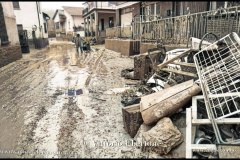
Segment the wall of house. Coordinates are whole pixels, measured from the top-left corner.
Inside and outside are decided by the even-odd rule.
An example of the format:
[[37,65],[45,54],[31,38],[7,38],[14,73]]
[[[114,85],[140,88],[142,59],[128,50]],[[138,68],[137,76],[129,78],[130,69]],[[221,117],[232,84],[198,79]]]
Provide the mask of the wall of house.
[[132,16],[134,17],[135,16],[139,16],[140,14],[140,10],[141,6],[140,8],[140,3],[136,3],[138,4],[133,4],[132,7],[133,8],[132,11]]
[[84,18],[81,16],[72,16],[73,18],[74,24],[77,26],[83,26],[84,28],[84,23],[83,25],[84,21]]
[[54,21],[51,19],[47,21],[48,29],[48,37],[51,38],[55,37],[56,36],[55,27]]
[[[0,15],[2,20],[2,18],[4,18],[8,39],[10,42],[10,44],[6,46],[1,46],[1,43],[0,46],[0,67],[2,67],[8,64],[21,58],[22,57],[21,48],[19,42],[18,34],[17,29],[16,21],[13,9],[13,5],[12,2],[1,2],[3,10],[3,14]],[[4,25],[1,20],[0,25]]]
[[132,12],[128,12],[130,13],[122,14],[121,17],[121,25],[122,27],[125,26],[131,25],[132,20],[133,16],[132,18]]
[[[66,22],[62,23],[64,24],[60,23],[59,25],[59,29],[57,29],[55,30],[58,36],[59,34],[59,36],[61,35],[57,32],[61,31],[65,31],[66,27]],[[56,16],[55,15],[54,24],[55,28],[56,27],[56,23],[59,23],[60,19],[59,14],[58,12]]]
[[[40,26],[42,26],[42,30],[40,32],[39,25],[38,16],[36,2],[33,2],[29,1],[27,2],[19,2],[20,8],[21,9],[15,9],[14,12],[16,16],[16,20],[17,24],[22,24],[24,29],[28,30],[30,35],[28,35],[30,39],[32,39],[32,35],[31,34],[32,30],[32,26],[35,25],[37,26],[36,37],[39,38],[48,38],[48,34],[46,33],[44,33],[43,16],[41,9],[41,7],[40,8],[40,12],[39,16],[40,22]],[[41,2],[40,5],[41,6]]]
[[9,40],[11,43],[11,45],[18,45],[19,43],[18,30],[17,32],[16,20],[13,9],[13,5],[12,2],[1,2],[2,4],[4,15],[5,23],[6,27]]
[[177,7],[177,15],[184,15],[188,13],[188,10],[187,9],[191,10],[190,11],[190,13],[194,13],[207,11],[208,9],[208,3],[210,2],[206,1],[195,1],[197,2],[191,1],[193,2],[178,2],[176,3]]
[[8,46],[0,47],[0,67],[2,67],[21,58],[22,58],[22,54],[20,45],[10,45]]
[[116,20],[116,14],[114,13],[99,13],[98,16],[99,24],[98,22],[99,30],[101,30],[101,19],[104,19],[104,30],[107,28],[109,28],[109,17],[113,17],[114,24],[115,26]]
[[74,24],[73,18],[68,12],[64,10],[64,14],[66,17],[66,22],[64,23],[66,23],[65,27],[66,31],[66,33],[73,32],[73,22]]
[[[155,13],[158,15],[163,18],[169,17],[171,16],[167,15],[167,11],[170,10],[172,14],[173,10],[172,6],[173,4],[172,3],[174,2],[169,2],[165,1],[167,2],[158,2],[160,6],[160,14]],[[158,6],[157,4],[156,8]]]

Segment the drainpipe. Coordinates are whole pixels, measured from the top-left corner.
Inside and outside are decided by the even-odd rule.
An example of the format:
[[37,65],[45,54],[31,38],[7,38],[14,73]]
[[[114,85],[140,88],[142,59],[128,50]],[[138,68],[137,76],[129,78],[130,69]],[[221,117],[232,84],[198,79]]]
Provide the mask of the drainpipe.
[[40,30],[39,35],[41,35],[40,31],[41,32],[40,26],[40,22],[39,11],[40,13],[38,6],[38,1],[36,1],[37,12],[38,16],[39,28],[39,32]]

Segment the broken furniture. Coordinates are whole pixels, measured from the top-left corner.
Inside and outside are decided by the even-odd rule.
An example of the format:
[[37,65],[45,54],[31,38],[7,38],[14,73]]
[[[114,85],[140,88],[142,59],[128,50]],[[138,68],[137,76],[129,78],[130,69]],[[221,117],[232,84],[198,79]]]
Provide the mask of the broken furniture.
[[[196,96],[192,97],[192,107],[186,109],[186,158],[193,158],[193,153],[196,152],[202,152],[206,155],[210,155],[210,153],[219,152],[219,159],[220,157],[220,152],[227,152],[223,150],[218,150],[219,144],[210,144],[206,142],[204,143],[206,144],[195,144],[196,140],[197,127],[201,125],[211,125],[211,120],[209,119],[201,119],[197,117],[197,113],[199,112],[199,107],[197,102],[200,101],[204,100],[204,96],[202,95],[200,96]],[[219,124],[223,124],[227,125],[234,124],[240,124],[240,118],[227,118],[223,119],[220,119],[216,120],[216,123]],[[239,148],[240,150],[240,146],[238,146]],[[239,157],[239,152],[238,155]]]
[[158,121],[160,119],[164,117],[169,116],[177,112],[177,111],[188,103],[192,96],[197,95],[201,90],[201,89],[197,84],[192,81],[194,80],[189,80],[189,81],[173,86],[152,94],[141,97],[140,107],[140,111],[142,115],[145,124],[149,125],[154,123]]
[[[195,68],[195,64],[191,62],[192,63],[189,63],[185,60],[182,59],[187,58],[193,56],[196,52],[195,50],[189,49],[176,49],[174,50],[168,51],[166,54],[166,58],[164,62],[158,65],[156,69],[158,73],[161,71],[167,72],[170,74],[169,77],[172,77],[174,73],[174,75],[180,75],[184,76],[184,79],[184,80],[178,80],[181,82],[191,79],[197,79],[196,69]],[[186,78],[187,76],[187,79],[185,79]],[[176,79],[175,77],[174,79]]]
[[152,63],[158,64],[162,62],[159,61],[163,58],[161,58],[163,55],[161,50],[156,50],[154,51],[149,52],[151,53],[146,53],[135,56],[134,57],[134,79],[138,79],[143,80],[146,78],[149,78],[153,73],[153,68]]
[[220,39],[214,43],[206,47],[196,54],[194,55],[194,59],[197,69],[197,71],[203,93],[207,111],[208,115],[213,127],[218,143],[231,144],[240,144],[240,139],[231,141],[224,141],[220,132],[217,120],[223,119],[224,120],[231,116],[239,116],[240,110],[240,79],[239,81],[240,73],[240,39],[237,34],[233,32]]

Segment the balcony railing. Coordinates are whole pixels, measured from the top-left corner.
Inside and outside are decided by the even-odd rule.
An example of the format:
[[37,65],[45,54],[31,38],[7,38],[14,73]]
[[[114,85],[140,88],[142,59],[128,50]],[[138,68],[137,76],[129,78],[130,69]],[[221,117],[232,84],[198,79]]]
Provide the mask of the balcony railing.
[[85,15],[92,10],[97,8],[98,9],[116,9],[116,6],[115,5],[111,3],[101,2],[91,2],[93,3],[89,3],[88,7],[84,9],[83,8],[82,14]]
[[132,31],[131,26],[127,26],[123,27],[119,26],[120,27],[107,28],[106,31],[106,37],[109,38],[132,38]]

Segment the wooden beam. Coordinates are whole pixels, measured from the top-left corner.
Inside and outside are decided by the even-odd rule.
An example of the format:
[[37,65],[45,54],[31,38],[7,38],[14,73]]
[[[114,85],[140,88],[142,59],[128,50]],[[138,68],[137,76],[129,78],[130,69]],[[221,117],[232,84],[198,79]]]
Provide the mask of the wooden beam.
[[180,58],[185,56],[193,50],[189,49],[185,51],[181,54],[163,63],[158,65],[159,66],[157,66],[159,70],[165,67],[166,66],[168,66],[166,65]]
[[162,68],[161,70],[163,71],[172,72],[178,74],[184,75],[196,78],[198,77],[196,74],[192,73],[179,70],[166,68]]
[[186,111],[186,158],[192,158],[192,110],[191,108],[187,108]]
[[[240,118],[223,118],[225,119],[216,120],[216,123],[219,124],[240,124]],[[199,125],[208,124],[212,124],[210,120],[211,119],[193,119],[192,122],[193,125]]]
[[195,64],[193,63],[179,62],[172,62],[172,64],[180,65],[183,66],[196,68]]
[[214,144],[192,144],[191,147],[192,151],[196,151],[203,150],[206,152],[212,152],[217,151],[217,146]]

